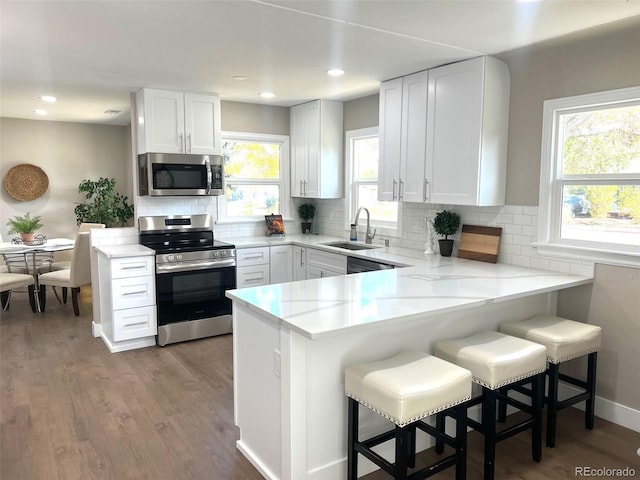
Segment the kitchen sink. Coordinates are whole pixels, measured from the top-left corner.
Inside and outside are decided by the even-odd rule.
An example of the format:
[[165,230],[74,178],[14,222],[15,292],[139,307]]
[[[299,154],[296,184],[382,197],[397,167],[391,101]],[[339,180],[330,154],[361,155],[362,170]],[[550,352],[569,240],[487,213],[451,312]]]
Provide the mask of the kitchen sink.
[[332,242],[324,243],[324,245],[330,246],[347,250],[362,250],[380,248],[379,246],[367,245],[356,243],[344,241],[340,241],[336,242]]

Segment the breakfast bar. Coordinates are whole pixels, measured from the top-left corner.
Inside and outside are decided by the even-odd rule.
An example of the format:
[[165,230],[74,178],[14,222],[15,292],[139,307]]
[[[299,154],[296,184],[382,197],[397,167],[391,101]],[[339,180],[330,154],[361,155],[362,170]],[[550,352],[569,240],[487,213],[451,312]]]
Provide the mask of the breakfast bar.
[[[237,447],[267,479],[346,479],[346,430],[347,404],[344,394],[343,370],[349,364],[379,360],[409,348],[431,353],[434,342],[447,338],[459,338],[484,330],[495,330],[501,322],[521,320],[543,313],[556,313],[557,291],[591,283],[591,277],[507,265],[433,256],[418,260],[410,267],[227,291],[227,296],[233,301],[235,422],[241,431]],[[383,420],[367,411],[362,411],[360,423],[360,433],[370,435],[383,430]],[[374,469],[370,462],[362,459],[359,471],[363,474]],[[423,441],[417,448],[422,449],[431,446]]]

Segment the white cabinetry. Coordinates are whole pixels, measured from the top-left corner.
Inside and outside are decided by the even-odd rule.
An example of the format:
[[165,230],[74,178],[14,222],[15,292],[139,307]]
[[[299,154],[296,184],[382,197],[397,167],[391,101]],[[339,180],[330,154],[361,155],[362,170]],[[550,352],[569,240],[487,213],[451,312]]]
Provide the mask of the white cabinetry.
[[162,153],[221,154],[220,107],[220,100],[218,95],[189,93],[151,89],[142,89],[136,93],[137,127],[138,154],[147,152]]
[[292,246],[293,256],[293,281],[304,280],[307,278],[306,247],[294,245]]
[[326,252],[322,250],[307,248],[307,266],[306,277],[307,279],[341,275],[346,275],[347,269],[347,257],[343,255]]
[[320,198],[343,198],[342,174],[343,170],[342,154],[343,148],[343,106],[342,102],[323,100],[316,100],[290,108],[291,174],[291,197]]
[[264,285],[268,285],[270,280],[270,250],[268,246],[266,247],[236,248],[237,275],[236,284],[237,288],[251,287]]
[[460,62],[429,70],[429,83],[427,109],[427,156],[426,178],[429,183],[427,190],[427,201],[431,203],[486,206],[503,205],[505,200],[506,166],[510,86],[510,79],[507,66],[499,60],[489,57],[481,57],[466,61]]
[[425,202],[425,175],[426,139],[428,71],[423,71],[408,76],[384,82],[381,86],[379,105],[380,161],[378,184],[378,196],[380,200],[392,201]]
[[[103,340],[111,352],[116,352],[154,345],[157,327],[155,296],[155,264],[153,255],[137,256],[119,256],[118,252],[105,254],[104,250],[98,249],[98,280],[101,326],[101,333]],[[139,246],[132,246],[133,250]]]
[[283,283],[292,281],[293,277],[293,260],[292,245],[278,245],[270,247],[270,284]]

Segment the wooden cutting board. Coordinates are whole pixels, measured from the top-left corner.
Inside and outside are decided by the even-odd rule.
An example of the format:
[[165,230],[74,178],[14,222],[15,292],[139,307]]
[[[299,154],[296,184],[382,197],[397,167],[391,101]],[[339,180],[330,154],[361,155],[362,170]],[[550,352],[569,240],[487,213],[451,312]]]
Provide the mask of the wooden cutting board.
[[463,225],[458,253],[458,257],[468,259],[492,263],[497,263],[498,252],[502,228],[470,225]]

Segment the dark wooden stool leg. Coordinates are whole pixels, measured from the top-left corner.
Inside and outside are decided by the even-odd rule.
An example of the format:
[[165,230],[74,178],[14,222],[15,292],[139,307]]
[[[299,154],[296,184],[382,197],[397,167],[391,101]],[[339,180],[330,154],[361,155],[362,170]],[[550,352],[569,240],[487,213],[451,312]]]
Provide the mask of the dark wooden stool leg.
[[0,293],[1,302],[2,310],[5,311],[9,309],[9,304],[11,291],[5,291]]
[[[445,426],[446,418],[445,413],[441,412],[436,414],[436,428],[439,432],[444,433],[445,431]],[[437,436],[436,440],[436,444],[435,449],[436,453],[441,454],[444,452],[444,440]]]
[[395,469],[394,480],[406,480],[408,471],[409,441],[408,437],[409,427],[402,427],[396,426],[395,431]]
[[497,392],[483,386],[482,419],[482,424],[485,431],[484,434],[484,480],[494,480],[496,440],[496,406]]
[[585,428],[591,430],[594,428],[595,407],[596,371],[597,365],[597,352],[594,352],[588,355],[587,385],[587,391],[589,396],[586,402],[585,415]]
[[544,392],[544,382],[545,374],[541,373],[533,377],[532,382],[532,398],[533,420],[531,436],[532,448],[532,459],[536,462],[540,462],[542,453],[542,411]]
[[466,420],[467,414],[467,410],[466,405],[462,404],[455,407],[456,417],[456,450],[457,454],[456,471],[456,480],[466,480],[466,469],[467,461],[466,463],[467,437],[467,424]]
[[549,363],[548,370],[548,387],[547,410],[546,442],[546,446],[551,448],[555,447],[556,429],[557,422],[558,402],[559,367],[559,364]]
[[79,298],[80,288],[76,287],[74,287],[71,292],[72,294],[72,302],[74,313],[75,316],[79,316]]
[[408,427],[408,456],[409,454],[408,463],[408,468],[415,468],[416,450],[416,428],[415,423]]
[[348,398],[348,467],[348,480],[357,480],[357,453],[355,449],[355,443],[358,438],[359,423],[358,412],[359,403],[352,398]]

